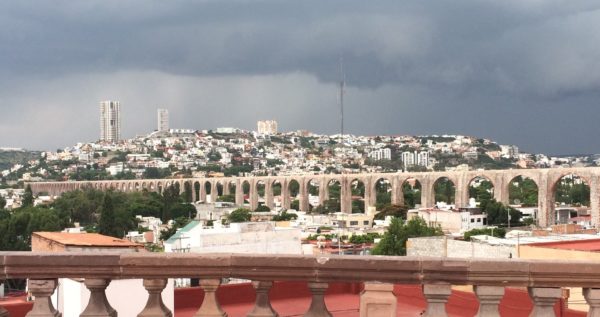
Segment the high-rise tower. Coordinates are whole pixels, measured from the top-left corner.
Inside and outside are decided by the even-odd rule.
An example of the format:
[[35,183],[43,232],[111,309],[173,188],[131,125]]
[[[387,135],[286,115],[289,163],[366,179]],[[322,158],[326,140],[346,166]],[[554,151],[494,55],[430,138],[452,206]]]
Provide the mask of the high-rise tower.
[[120,105],[120,101],[101,101],[100,104],[100,140],[110,142],[118,142],[121,137],[121,126]]
[[168,131],[169,129],[169,114],[167,109],[158,109],[157,112],[157,123],[158,131]]

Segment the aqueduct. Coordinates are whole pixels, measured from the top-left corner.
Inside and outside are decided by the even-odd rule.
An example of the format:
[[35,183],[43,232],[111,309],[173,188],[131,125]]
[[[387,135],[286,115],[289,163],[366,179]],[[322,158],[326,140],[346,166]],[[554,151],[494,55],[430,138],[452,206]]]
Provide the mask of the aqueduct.
[[329,183],[334,182],[340,183],[340,194],[341,212],[351,213],[352,209],[352,183],[358,181],[364,183],[364,195],[365,209],[376,204],[376,183],[383,179],[391,188],[391,203],[402,204],[404,199],[402,187],[407,180],[417,180],[421,186],[421,207],[433,207],[435,203],[434,186],[437,181],[443,178],[450,180],[455,186],[455,194],[454,201],[457,207],[467,206],[469,195],[468,191],[470,182],[477,178],[484,178],[490,181],[494,188],[493,196],[498,201],[509,204],[509,185],[518,176],[530,178],[538,186],[538,225],[545,227],[554,223],[555,189],[561,178],[567,175],[578,175],[590,188],[590,206],[593,226],[599,227],[600,209],[600,167],[579,168],[525,169],[437,172],[413,172],[354,174],[332,174],[247,177],[197,178],[167,179],[146,179],[102,181],[36,182],[29,183],[34,194],[45,193],[56,195],[69,191],[87,188],[128,192],[145,190],[159,192],[170,186],[176,186],[182,194],[186,188],[191,188],[192,201],[205,200],[208,192],[226,194],[235,193],[235,203],[243,206],[246,189],[251,210],[259,205],[259,183],[264,194],[265,205],[272,208],[274,204],[274,187],[279,189],[283,199],[283,206],[289,208],[292,202],[291,187],[296,187],[299,210],[308,210],[309,202],[309,184],[318,188],[319,202],[329,199]]

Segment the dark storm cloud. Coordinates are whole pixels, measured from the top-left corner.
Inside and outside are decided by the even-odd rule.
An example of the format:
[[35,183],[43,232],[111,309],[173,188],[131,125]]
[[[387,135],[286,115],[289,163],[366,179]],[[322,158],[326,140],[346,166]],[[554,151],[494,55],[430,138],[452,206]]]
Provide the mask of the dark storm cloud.
[[97,102],[105,98],[123,101],[125,135],[130,136],[153,129],[155,109],[161,105],[171,109],[172,126],[207,128],[232,125],[253,129],[255,119],[276,118],[285,130],[304,128],[332,134],[338,131],[335,84],[339,77],[338,60],[343,56],[347,81],[347,127],[356,134],[404,134],[459,133],[482,136],[522,146],[525,150],[556,153],[600,152],[595,136],[598,132],[600,73],[600,5],[593,1],[512,0],[502,1],[266,1],[46,1],[0,1],[0,144],[49,148],[97,138]]

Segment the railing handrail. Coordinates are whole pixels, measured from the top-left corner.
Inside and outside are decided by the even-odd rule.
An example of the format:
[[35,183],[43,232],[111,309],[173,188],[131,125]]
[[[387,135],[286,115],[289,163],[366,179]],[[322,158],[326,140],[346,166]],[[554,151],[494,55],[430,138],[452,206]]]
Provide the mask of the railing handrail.
[[213,254],[169,253],[59,252],[0,252],[0,279],[21,278],[47,279],[54,278],[104,278],[115,279],[192,277],[209,278],[231,277],[265,281],[280,280],[318,282],[378,282],[402,284],[435,284],[540,287],[598,287],[600,283],[600,261],[567,260],[477,259],[433,257],[354,256],[322,255],[313,256],[299,255],[257,255],[226,253]]

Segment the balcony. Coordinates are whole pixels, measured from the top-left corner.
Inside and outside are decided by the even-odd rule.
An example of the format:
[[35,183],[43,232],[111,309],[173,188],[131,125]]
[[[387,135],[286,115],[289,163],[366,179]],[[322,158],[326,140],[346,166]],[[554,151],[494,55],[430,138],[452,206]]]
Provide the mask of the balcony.
[[[100,316],[113,317],[118,314],[111,306],[104,292],[111,280],[141,279],[148,293],[146,306],[136,315],[142,317],[168,317],[173,315],[162,302],[161,293],[170,278],[200,278],[200,289],[177,289],[175,301],[177,316],[247,316],[258,317],[299,315],[310,316],[365,316],[498,316],[582,316],[565,308],[562,287],[581,287],[590,309],[589,316],[600,316],[600,262],[582,261],[494,260],[413,257],[335,256],[276,256],[229,254],[202,255],[198,254],[132,253],[127,254],[0,252],[0,279],[29,278],[29,291],[35,298],[29,316],[42,317],[61,316],[49,300],[60,278],[83,279],[85,285],[90,291],[89,303],[80,316]],[[252,279],[252,284],[220,286],[222,278]],[[452,286],[473,286],[474,293],[453,291]],[[0,317],[10,316],[7,310],[0,307]],[[185,300],[177,299],[178,294],[187,294]]]

